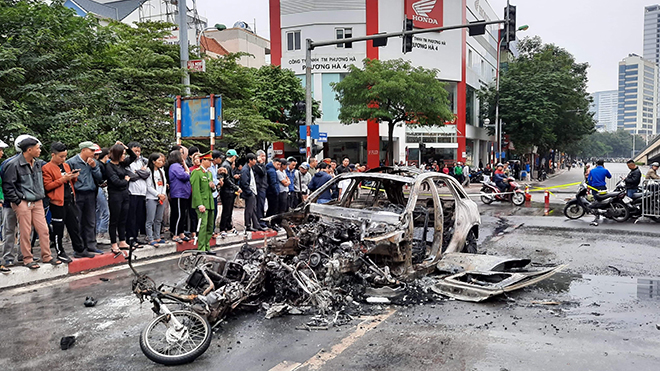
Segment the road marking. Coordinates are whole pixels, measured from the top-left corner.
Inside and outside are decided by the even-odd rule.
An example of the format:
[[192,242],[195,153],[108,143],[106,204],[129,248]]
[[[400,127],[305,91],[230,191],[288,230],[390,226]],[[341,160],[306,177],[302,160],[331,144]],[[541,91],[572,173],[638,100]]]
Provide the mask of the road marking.
[[269,371],[292,371],[296,369],[297,367],[301,365],[300,363],[287,361],[284,361],[270,369]]
[[335,358],[368,332],[377,326],[397,311],[392,308],[385,313],[375,316],[370,316],[364,317],[364,320],[358,324],[356,330],[336,344],[328,351],[321,350],[305,362],[292,370],[297,370],[306,367],[310,370],[316,370],[320,368],[329,361]]

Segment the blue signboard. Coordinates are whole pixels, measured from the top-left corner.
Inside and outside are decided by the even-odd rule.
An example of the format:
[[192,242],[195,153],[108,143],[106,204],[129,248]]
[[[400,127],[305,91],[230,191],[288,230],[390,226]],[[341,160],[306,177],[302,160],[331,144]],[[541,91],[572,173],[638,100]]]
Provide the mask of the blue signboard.
[[318,141],[321,142],[328,142],[327,133],[320,132],[319,135]]
[[302,154],[306,154],[306,147],[299,147],[299,153]]
[[[181,138],[206,138],[210,137],[211,108],[210,97],[181,97]],[[218,95],[214,95],[214,116],[215,136],[219,138],[222,134],[222,97]],[[177,115],[176,102],[174,113],[175,126],[178,119]]]
[[[319,139],[319,126],[317,125],[311,125],[310,127],[311,135],[310,135],[312,139]],[[306,139],[307,135],[306,127],[307,126],[303,125],[299,127],[300,140],[301,139]]]

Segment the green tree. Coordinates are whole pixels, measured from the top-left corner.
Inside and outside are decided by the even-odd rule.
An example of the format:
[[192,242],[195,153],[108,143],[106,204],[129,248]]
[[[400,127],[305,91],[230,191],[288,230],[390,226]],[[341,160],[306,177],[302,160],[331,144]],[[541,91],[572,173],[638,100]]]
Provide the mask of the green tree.
[[[537,145],[543,153],[553,148],[564,150],[594,131],[593,114],[588,111],[591,99],[586,91],[588,63],[576,63],[573,56],[565,50],[552,44],[543,44],[539,37],[523,39],[519,44],[520,55],[508,65],[508,70],[502,73],[500,78],[499,105],[500,117],[505,124],[503,130],[510,135],[517,148],[527,149]],[[498,98],[493,84],[482,89],[478,94],[482,105],[482,115],[495,122],[495,104]]]
[[374,119],[381,123],[388,123],[388,162],[393,163],[393,132],[396,124],[405,124],[411,126],[431,126],[442,125],[453,118],[453,114],[449,109],[448,92],[444,89],[444,84],[437,80],[437,70],[414,67],[408,62],[401,59],[386,61],[364,59],[362,68],[352,65],[349,69],[349,73],[341,82],[331,84],[341,105],[339,120],[345,124],[352,124],[365,120]]
[[62,5],[62,0],[53,1],[50,5],[38,0],[11,1],[1,0],[0,5],[0,125],[3,129],[1,135],[5,141],[24,133],[34,134],[45,144],[58,140],[72,147],[84,140],[93,140],[102,145],[110,145],[116,140],[138,140],[149,148],[163,150],[171,143],[175,130],[169,114],[173,106],[172,97],[181,93],[178,47],[164,43],[162,37],[169,33],[173,25],[162,23],[142,23],[134,27],[115,22],[106,27],[100,25],[97,19],[91,16],[85,18],[76,16],[74,11]]

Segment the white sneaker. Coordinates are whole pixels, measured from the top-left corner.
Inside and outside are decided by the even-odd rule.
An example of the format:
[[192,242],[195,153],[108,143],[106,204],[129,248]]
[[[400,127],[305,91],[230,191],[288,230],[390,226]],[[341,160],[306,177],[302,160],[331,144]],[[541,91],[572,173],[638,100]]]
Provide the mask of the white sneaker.
[[106,245],[110,245],[111,243],[110,239],[106,237],[106,234],[104,233],[99,233],[97,236],[97,243],[99,244]]

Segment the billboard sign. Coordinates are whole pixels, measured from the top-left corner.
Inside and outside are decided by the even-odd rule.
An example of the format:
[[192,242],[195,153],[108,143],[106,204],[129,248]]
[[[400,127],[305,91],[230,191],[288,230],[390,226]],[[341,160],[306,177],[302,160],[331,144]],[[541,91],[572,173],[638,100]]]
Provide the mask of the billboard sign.
[[212,137],[220,137],[222,134],[222,98],[219,94],[205,97],[177,97],[175,104],[174,117],[176,125],[178,138],[202,139]]
[[443,0],[406,0],[406,14],[408,18],[413,20],[413,27],[418,28],[428,28],[443,27]]
[[[311,125],[310,128],[310,135],[311,139],[319,139],[319,126],[317,125]],[[306,125],[302,125],[300,126],[299,127],[299,138],[304,140],[307,136],[307,127]]]
[[328,142],[328,136],[327,132],[320,132],[319,135],[318,142],[319,142],[323,143]]

